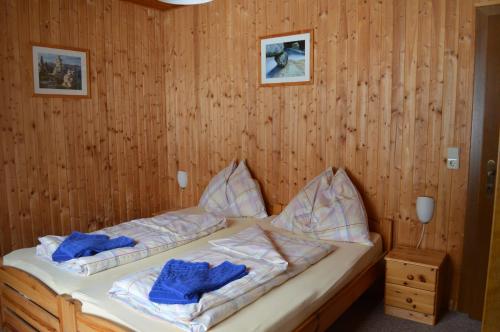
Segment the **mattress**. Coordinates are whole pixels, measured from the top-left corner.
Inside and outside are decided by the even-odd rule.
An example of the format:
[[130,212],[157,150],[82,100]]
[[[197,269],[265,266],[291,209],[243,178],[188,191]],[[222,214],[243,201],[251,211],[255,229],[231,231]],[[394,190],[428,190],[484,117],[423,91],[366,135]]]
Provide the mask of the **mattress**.
[[[212,328],[211,331],[288,331],[296,327],[307,318],[352,279],[367,267],[378,259],[382,253],[382,240],[379,234],[371,233],[370,237],[375,246],[368,246],[360,244],[332,241],[336,248],[334,252],[292,279],[272,290],[254,302]],[[114,300],[107,295],[114,281],[128,272],[121,269],[112,276],[105,277],[90,287],[80,289],[71,293],[72,297],[81,301],[83,312],[105,318],[136,331],[152,332],[157,331],[180,331],[179,329],[163,320],[144,314]],[[126,267],[130,273],[165,262],[193,249],[204,247],[209,240],[225,237],[240,231],[249,226],[257,224],[265,229],[278,230],[270,225],[270,218],[264,220],[248,219],[230,220],[229,227],[204,238],[174,249],[143,261],[141,266],[136,264]],[[289,235],[287,231],[277,230]]]
[[[30,274],[44,283],[56,293],[60,295],[63,294],[69,294],[75,290],[88,287],[109,280],[114,280],[133,271],[136,271],[151,266],[152,262],[162,262],[162,258],[155,259],[156,255],[139,260],[132,263],[119,266],[88,276],[81,276],[71,272],[61,269],[54,264],[48,261],[36,256],[36,247],[14,250],[3,257],[3,265],[17,268]],[[182,212],[195,214],[204,212],[203,208],[193,207],[181,210]]]

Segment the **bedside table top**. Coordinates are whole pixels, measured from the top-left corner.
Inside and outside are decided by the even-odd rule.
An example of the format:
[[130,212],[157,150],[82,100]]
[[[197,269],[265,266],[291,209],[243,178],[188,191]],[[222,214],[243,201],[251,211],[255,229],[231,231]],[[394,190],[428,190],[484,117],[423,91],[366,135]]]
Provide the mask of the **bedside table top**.
[[407,247],[400,247],[392,250],[386,255],[385,259],[390,260],[404,262],[410,262],[419,265],[433,267],[438,268],[442,265],[447,253],[434,250],[424,249],[419,249]]

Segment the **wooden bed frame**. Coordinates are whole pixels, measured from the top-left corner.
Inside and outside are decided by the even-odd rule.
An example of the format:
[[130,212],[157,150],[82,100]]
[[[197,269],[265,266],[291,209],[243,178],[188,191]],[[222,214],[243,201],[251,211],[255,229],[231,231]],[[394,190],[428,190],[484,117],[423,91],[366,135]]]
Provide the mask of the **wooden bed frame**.
[[68,295],[58,295],[38,279],[27,273],[15,268],[2,266],[0,259],[0,302],[2,325],[7,331],[11,330],[16,331],[60,331],[62,332],[71,330],[71,323],[69,319],[74,316],[74,311],[71,299]]
[[[123,332],[131,330],[108,320],[95,316],[83,313],[81,309],[81,303],[67,295],[58,295],[41,281],[29,274],[13,267],[3,266],[0,258],[0,309],[2,325],[6,331],[30,331],[88,332],[92,331]],[[360,273],[294,330],[298,332],[324,331],[368,289],[384,272],[383,258],[386,252],[391,248],[392,238],[392,223],[389,219],[380,223],[370,219],[370,230],[377,232],[382,236],[385,252],[375,262]]]

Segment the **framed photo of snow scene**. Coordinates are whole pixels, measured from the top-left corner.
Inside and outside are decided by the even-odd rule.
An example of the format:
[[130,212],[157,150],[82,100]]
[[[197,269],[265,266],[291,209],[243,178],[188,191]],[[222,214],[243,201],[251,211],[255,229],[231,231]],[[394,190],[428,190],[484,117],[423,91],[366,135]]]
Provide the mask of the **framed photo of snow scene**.
[[260,69],[259,74],[261,86],[308,84],[313,83],[313,30],[306,30],[283,34],[261,37],[260,40]]
[[90,97],[89,74],[89,51],[84,49],[68,48],[63,48],[38,44],[32,44],[34,96],[59,97]]

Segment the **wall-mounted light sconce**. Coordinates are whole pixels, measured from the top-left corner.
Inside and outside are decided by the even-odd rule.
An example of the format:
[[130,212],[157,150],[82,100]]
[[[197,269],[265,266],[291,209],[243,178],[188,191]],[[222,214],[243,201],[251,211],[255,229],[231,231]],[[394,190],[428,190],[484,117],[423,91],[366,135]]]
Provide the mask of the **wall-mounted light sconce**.
[[187,172],[183,171],[178,171],[177,176],[178,183],[181,188],[184,189],[187,187],[188,180],[188,176]]
[[434,198],[425,196],[419,196],[416,201],[416,208],[417,216],[419,220],[422,225],[422,229],[420,237],[417,244],[417,248],[419,248],[422,242],[425,232],[425,228],[426,224],[430,222],[433,216],[434,208],[435,204],[434,202]]

